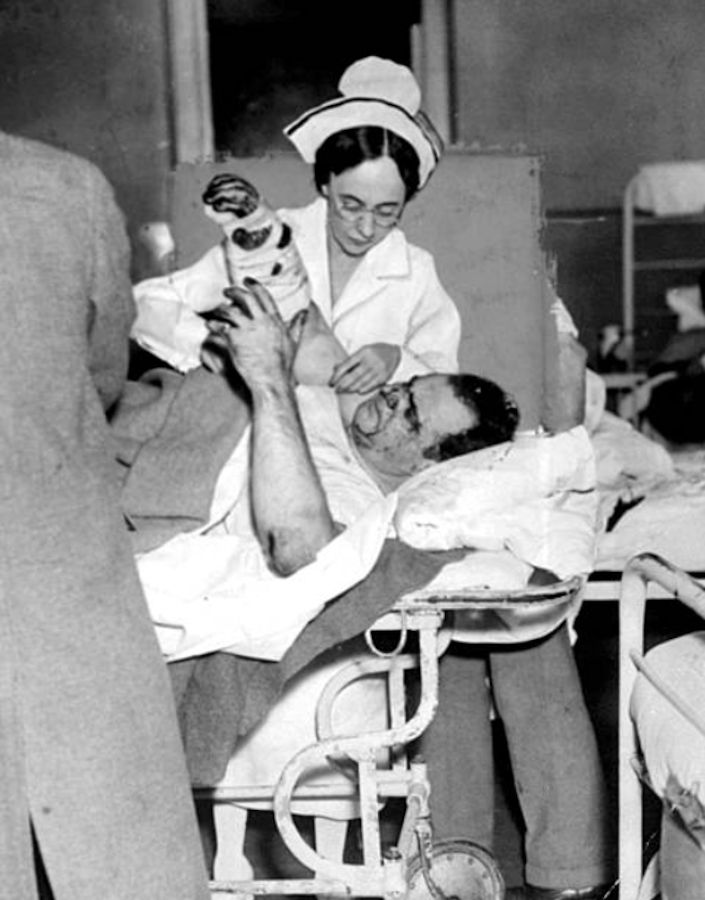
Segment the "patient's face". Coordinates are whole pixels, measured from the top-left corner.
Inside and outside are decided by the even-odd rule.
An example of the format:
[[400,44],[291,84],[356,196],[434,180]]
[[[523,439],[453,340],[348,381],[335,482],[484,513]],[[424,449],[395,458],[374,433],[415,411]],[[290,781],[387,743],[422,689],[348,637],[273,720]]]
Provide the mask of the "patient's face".
[[474,427],[477,423],[477,416],[455,394],[446,375],[434,374],[415,378],[408,382],[386,386],[359,405],[354,415],[350,430],[351,437],[359,453],[370,466],[383,475],[393,478],[408,477],[431,463],[423,454],[442,438]]

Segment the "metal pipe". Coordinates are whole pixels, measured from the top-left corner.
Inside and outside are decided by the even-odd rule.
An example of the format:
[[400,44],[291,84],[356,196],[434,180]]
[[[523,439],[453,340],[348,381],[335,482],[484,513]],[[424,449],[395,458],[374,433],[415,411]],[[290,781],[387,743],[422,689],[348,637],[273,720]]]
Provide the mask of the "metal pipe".
[[630,714],[630,700],[637,672],[632,656],[640,657],[644,651],[644,631],[645,607],[650,584],[655,584],[669,592],[672,596],[705,618],[705,589],[689,575],[657,555],[645,552],[634,557],[627,563],[622,576],[620,593],[619,668],[619,865],[620,900],[635,900],[638,895],[642,869],[643,833],[641,809],[642,786],[632,764],[637,752],[637,738]]
[[[329,756],[346,755],[363,760],[373,757],[379,749],[401,743],[407,744],[423,733],[433,719],[438,702],[438,678],[437,633],[443,617],[440,611],[429,611],[418,615],[421,686],[421,697],[414,715],[400,727],[356,736],[332,738],[303,749],[285,766],[274,794],[274,815],[282,838],[295,856],[319,875],[342,881],[361,894],[383,884],[383,868],[375,859],[371,865],[367,858],[361,866],[339,863],[321,857],[305,841],[294,823],[291,808],[291,798],[298,780],[307,769]],[[374,767],[363,766],[360,772],[360,796],[370,797],[375,776]],[[361,812],[378,818],[377,804],[373,811],[368,804]]]

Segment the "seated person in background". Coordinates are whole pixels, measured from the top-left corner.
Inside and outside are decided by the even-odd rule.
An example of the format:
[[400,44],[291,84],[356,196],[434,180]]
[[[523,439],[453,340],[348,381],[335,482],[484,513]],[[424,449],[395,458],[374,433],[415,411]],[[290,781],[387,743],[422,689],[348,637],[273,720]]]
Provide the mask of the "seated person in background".
[[679,375],[697,374],[705,369],[705,328],[698,328],[673,334],[666,345],[648,369],[650,378],[666,372],[672,372]]
[[641,430],[647,436],[665,446],[667,450],[676,451],[705,445],[705,370],[698,373],[669,376],[651,387],[648,402],[642,414]]
[[[638,389],[643,401],[641,430],[649,437],[664,445],[668,450],[682,450],[705,444],[705,339],[705,327],[697,326],[681,330],[672,335],[663,349],[649,367],[649,380]],[[700,284],[701,293],[705,278],[701,275]]]

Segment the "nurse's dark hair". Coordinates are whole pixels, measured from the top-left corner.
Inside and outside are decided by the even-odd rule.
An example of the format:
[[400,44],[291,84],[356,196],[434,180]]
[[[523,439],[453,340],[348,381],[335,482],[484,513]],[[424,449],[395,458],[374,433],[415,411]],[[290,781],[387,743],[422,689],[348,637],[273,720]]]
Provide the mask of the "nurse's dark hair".
[[314,162],[314,180],[319,194],[330,179],[331,175],[339,175],[365,161],[388,156],[396,163],[401,178],[405,186],[405,201],[407,202],[419,191],[419,159],[416,152],[408,141],[393,132],[378,126],[361,126],[337,132],[327,138],[317,150]]
[[452,374],[447,376],[455,396],[477,417],[477,422],[473,427],[454,434],[446,435],[425,451],[424,456],[437,462],[443,461],[470,452],[510,440],[513,436],[519,423],[520,414],[515,400],[493,381],[471,374]]

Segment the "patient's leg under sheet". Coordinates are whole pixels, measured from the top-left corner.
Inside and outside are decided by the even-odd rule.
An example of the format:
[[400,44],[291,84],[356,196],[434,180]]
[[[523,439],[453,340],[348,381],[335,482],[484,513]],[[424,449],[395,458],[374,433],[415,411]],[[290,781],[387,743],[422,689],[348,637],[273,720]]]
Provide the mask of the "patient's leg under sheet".
[[[577,887],[609,882],[613,868],[606,793],[595,737],[584,700],[578,673],[565,626],[548,637],[528,644],[486,651],[495,705],[506,732],[515,786],[525,822],[526,882],[545,887]],[[424,742],[432,785],[431,805],[434,823],[442,834],[452,832],[486,842],[492,833],[493,775],[485,671],[473,654],[458,657],[445,672],[446,661],[442,663],[439,713]],[[461,688],[448,684],[449,677],[466,683]],[[464,713],[458,704],[467,703]]]

